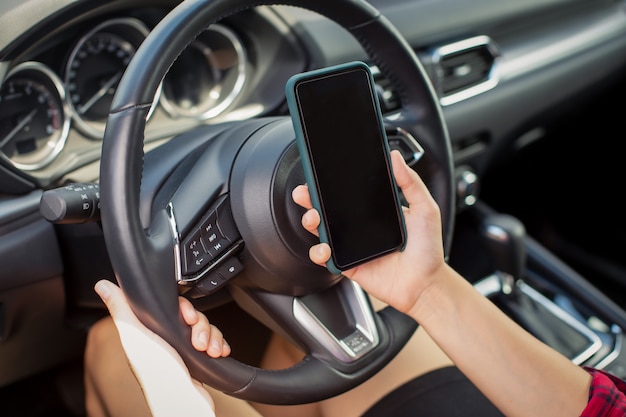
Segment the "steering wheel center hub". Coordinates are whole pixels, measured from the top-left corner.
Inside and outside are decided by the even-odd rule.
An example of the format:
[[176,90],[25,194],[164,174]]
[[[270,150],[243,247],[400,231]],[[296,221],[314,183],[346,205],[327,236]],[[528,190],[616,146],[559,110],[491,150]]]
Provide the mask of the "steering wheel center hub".
[[245,279],[252,285],[271,292],[298,296],[322,290],[341,278],[312,263],[308,256],[308,250],[316,241],[314,236],[305,231],[299,223],[304,210],[293,202],[290,192],[298,185],[304,183],[304,176],[295,142],[295,135],[290,119],[283,119],[267,125],[252,135],[242,147],[233,166],[230,185],[230,195],[233,217],[243,239],[246,243],[242,256],[245,268],[239,279]]

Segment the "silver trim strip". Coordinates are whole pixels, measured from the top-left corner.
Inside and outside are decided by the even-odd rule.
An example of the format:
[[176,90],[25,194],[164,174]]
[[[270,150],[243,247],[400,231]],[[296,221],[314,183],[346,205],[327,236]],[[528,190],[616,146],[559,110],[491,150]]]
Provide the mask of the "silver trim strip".
[[174,213],[173,203],[170,201],[166,207],[166,212],[168,219],[172,236],[174,254],[174,265],[176,282],[180,284],[183,281],[182,276],[182,266],[180,254],[180,235],[177,229],[177,225]]
[[[17,168],[26,171],[33,171],[44,167],[48,165],[56,158],[66,145],[69,133],[71,117],[69,107],[66,100],[66,91],[63,83],[59,77],[47,66],[42,63],[34,61],[27,61],[16,66],[9,72],[4,80],[0,80],[0,88],[13,77],[18,75],[23,72],[33,71],[42,74],[45,81],[49,81],[54,89],[51,93],[57,95],[52,99],[58,99],[61,113],[58,115],[62,120],[62,124],[55,142],[50,139],[44,150],[43,146],[37,153],[44,155],[39,161],[30,163],[18,162],[7,156],[0,150],[0,157],[1,157]],[[29,77],[27,74],[22,77]]]
[[[456,42],[444,45],[437,48],[431,53],[431,57],[437,77],[437,84],[440,96],[440,105],[447,106],[465,100],[492,89],[499,83],[499,60],[500,54],[494,42],[487,36],[481,35],[475,37],[469,38]],[[441,61],[447,56],[480,47],[486,47],[490,52],[493,57],[494,61],[487,79],[483,82],[467,88],[458,92],[446,95],[441,91],[441,82],[443,78],[440,69]]]
[[[88,120],[75,106],[72,99],[72,95],[77,93],[71,90],[76,87],[73,79],[76,75],[76,70],[73,65],[75,61],[80,54],[85,43],[100,33],[104,33],[115,36],[119,41],[132,50],[131,60],[139,47],[141,42],[151,33],[145,23],[133,17],[121,17],[105,21],[101,23],[82,36],[74,46],[69,56],[66,66],[64,77],[64,81],[67,92],[66,99],[71,116],[75,126],[84,134],[96,140],[102,140],[104,133],[106,124],[106,120]],[[155,94],[155,98],[150,108],[147,117],[147,121],[152,116],[161,93],[161,83],[160,83]],[[139,42],[131,42],[128,36],[129,32],[142,38]],[[110,88],[115,88],[119,79],[114,82],[112,78],[111,81],[114,85]],[[122,68],[119,77],[121,77],[126,68]]]
[[188,278],[183,277],[181,271],[181,280],[178,281],[179,285],[189,286],[195,284],[214,270],[218,268],[216,267],[221,264],[222,260],[226,259],[233,255],[241,248],[243,244],[243,240],[238,240],[240,241],[235,242],[232,247],[225,251],[222,255],[215,259],[206,267],[202,270],[196,275],[192,277]]
[[293,313],[295,318],[308,332],[318,342],[339,361],[346,363],[354,362],[376,347],[380,341],[378,332],[375,323],[372,310],[364,292],[359,285],[346,278],[336,285],[342,286],[342,294],[346,297],[348,311],[352,313],[356,322],[354,330],[349,336],[339,339],[315,316],[299,298],[294,298],[293,305]]
[[[213,24],[206,29],[203,33],[212,32],[218,33],[228,40],[235,53],[237,61],[236,66],[237,75],[231,90],[227,92],[226,96],[218,102],[215,106],[211,107],[200,113],[194,115],[181,109],[170,101],[165,92],[160,96],[160,103],[169,115],[173,117],[186,117],[198,120],[207,120],[216,117],[225,111],[235,100],[240,94],[243,89],[246,79],[247,52],[242,43],[234,32],[227,27],[220,24]],[[187,46],[201,49],[210,65],[214,65],[210,56],[216,52],[202,40],[199,35],[197,39]],[[213,87],[213,91],[221,89],[223,86],[221,82],[218,86]],[[221,68],[213,68],[217,71]]]
[[[543,306],[558,318],[571,327],[579,332],[590,341],[590,345],[571,359],[574,364],[579,365],[594,355],[602,346],[602,342],[599,336],[567,312],[543,295],[524,282],[518,280],[517,285],[522,292],[529,297]],[[474,286],[480,293],[487,297],[495,294],[502,289],[500,277],[495,273],[475,283]]]
[[194,285],[220,264],[222,260],[226,259],[238,251],[243,244],[243,239],[236,242],[227,250],[217,258],[213,260],[210,265],[194,276],[190,278],[184,278],[182,271],[182,263],[180,245],[181,247],[180,234],[177,229],[177,224],[174,213],[173,203],[170,201],[166,207],[166,212],[172,235],[174,253],[175,271],[176,280],[179,285],[188,286]]
[[388,138],[391,135],[395,136],[402,140],[405,145],[412,151],[411,158],[407,160],[405,158],[407,165],[412,165],[418,162],[423,156],[425,152],[424,149],[414,136],[407,131],[399,127],[395,127],[393,131],[387,133]]
[[603,359],[593,366],[598,369],[603,369],[610,364],[618,357],[622,350],[623,344],[622,335],[622,331],[620,327],[615,324],[611,326],[611,333],[613,334],[615,342],[613,350]]

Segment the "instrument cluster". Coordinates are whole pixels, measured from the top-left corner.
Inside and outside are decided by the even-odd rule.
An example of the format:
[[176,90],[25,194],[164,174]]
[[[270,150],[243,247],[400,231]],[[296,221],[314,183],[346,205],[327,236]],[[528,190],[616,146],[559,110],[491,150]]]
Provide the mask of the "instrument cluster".
[[[139,19],[127,17],[106,20],[84,33],[74,42],[61,71],[55,71],[45,63],[33,60],[20,63],[11,69],[0,85],[0,156],[22,171],[35,171],[46,167],[62,152],[71,133],[75,131],[89,140],[98,141],[102,139],[110,106],[118,85],[127,66],[142,42],[149,34],[149,27]],[[246,51],[237,34],[226,26],[215,23],[201,33],[180,56],[164,78],[155,98],[149,120],[158,106],[173,120],[182,119],[204,121],[218,116],[227,111],[240,94],[246,82]]]

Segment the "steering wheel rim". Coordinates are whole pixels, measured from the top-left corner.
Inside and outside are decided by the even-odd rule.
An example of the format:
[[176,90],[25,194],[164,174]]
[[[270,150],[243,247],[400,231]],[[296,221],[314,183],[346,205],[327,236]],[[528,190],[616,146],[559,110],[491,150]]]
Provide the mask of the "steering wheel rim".
[[[282,371],[267,371],[229,358],[211,359],[191,347],[189,330],[179,315],[177,299],[179,287],[172,273],[181,261],[172,249],[178,238],[176,228],[172,229],[173,210],[171,205],[155,210],[144,207],[141,199],[144,162],[143,139],[146,119],[160,82],[175,59],[196,36],[209,25],[237,12],[257,6],[277,4],[269,1],[237,0],[185,0],[164,18],[141,45],[122,78],[112,105],[103,142],[100,183],[103,232],[117,279],[136,314],[144,324],[174,346],[181,355],[195,378],[235,397],[251,401],[286,405],[319,401],[344,392],[371,377],[395,356],[415,331],[417,324],[389,306],[373,316],[374,326],[380,330],[380,346],[363,358],[348,365],[326,357],[324,350],[311,352],[296,366]],[[393,84],[402,104],[401,114],[392,125],[418,138],[426,153],[420,164],[420,172],[440,207],[443,221],[444,250],[447,256],[451,244],[455,210],[452,152],[447,132],[436,96],[425,72],[414,53],[387,19],[369,4],[358,0],[288,0],[279,3],[312,10],[334,21],[349,31],[362,45],[372,60]],[[233,295],[239,304],[249,302],[258,307],[276,306],[271,316],[291,315],[298,296],[251,290],[246,285],[233,287]],[[285,130],[285,120],[250,122],[242,128],[249,137],[260,130]],[[359,289],[343,277],[327,278],[328,287],[344,287],[359,299]],[[294,336],[287,330],[287,336],[302,342],[302,335]],[[307,348],[316,341],[303,342]]]

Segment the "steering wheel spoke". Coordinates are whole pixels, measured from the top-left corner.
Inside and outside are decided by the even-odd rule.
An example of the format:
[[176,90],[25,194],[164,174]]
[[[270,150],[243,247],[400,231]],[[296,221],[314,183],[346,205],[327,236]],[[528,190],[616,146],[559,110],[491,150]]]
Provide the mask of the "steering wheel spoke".
[[381,341],[373,310],[365,292],[354,282],[344,278],[340,283],[321,293],[317,293],[303,297],[294,298],[293,312],[296,322],[306,330],[322,351],[312,348],[313,356],[328,360],[328,353],[336,361],[348,364],[355,362],[378,347]]

